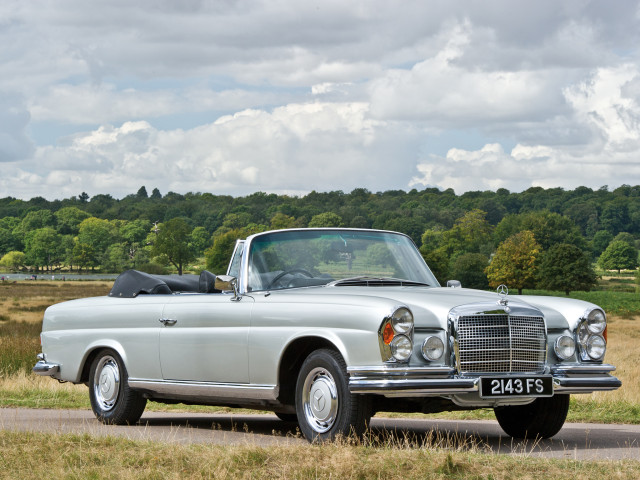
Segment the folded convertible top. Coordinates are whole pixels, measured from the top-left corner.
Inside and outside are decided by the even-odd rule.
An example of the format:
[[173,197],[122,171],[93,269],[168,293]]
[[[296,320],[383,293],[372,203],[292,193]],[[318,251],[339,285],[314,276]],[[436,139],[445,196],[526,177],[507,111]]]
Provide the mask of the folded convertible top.
[[[109,295],[113,297],[132,298],[140,294],[170,294],[176,292],[194,292],[213,293],[214,289],[208,288],[203,290],[202,286],[205,282],[207,286],[211,284],[210,278],[215,276],[209,272],[205,271],[199,276],[191,274],[180,275],[153,275],[143,272],[135,270],[127,270],[119,275],[116,279]],[[209,279],[208,283],[203,281],[204,278]]]

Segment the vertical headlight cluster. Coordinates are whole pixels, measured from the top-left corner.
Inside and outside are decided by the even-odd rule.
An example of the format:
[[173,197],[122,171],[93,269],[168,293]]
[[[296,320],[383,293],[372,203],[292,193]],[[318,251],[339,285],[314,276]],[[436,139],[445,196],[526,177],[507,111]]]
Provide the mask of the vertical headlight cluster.
[[410,358],[413,348],[413,338],[414,320],[411,311],[405,307],[397,307],[393,313],[384,319],[379,331],[380,348],[384,361],[399,362],[406,362]]
[[578,342],[580,355],[581,360],[602,360],[606,351],[606,330],[607,326],[605,313],[600,308],[594,308],[586,311],[577,327],[576,336]]

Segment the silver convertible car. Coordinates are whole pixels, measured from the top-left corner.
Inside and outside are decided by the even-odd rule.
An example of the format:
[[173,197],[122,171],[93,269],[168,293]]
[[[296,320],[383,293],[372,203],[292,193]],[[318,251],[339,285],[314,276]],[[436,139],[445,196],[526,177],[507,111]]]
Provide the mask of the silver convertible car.
[[375,412],[432,412],[492,408],[502,429],[512,437],[551,437],[561,429],[568,413],[570,395],[617,389],[622,383],[610,373],[616,368],[603,362],[607,335],[606,315],[598,306],[573,299],[536,296],[511,297],[504,286],[496,293],[439,285],[410,238],[395,232],[351,229],[297,229],[259,233],[237,243],[226,275],[154,276],[131,270],[120,274],[108,296],[75,300],[53,305],[45,311],[41,336],[42,352],[33,372],[63,381],[87,384],[95,417],[108,424],[137,423],[148,400],[255,408],[273,411],[283,420],[296,421],[307,440],[331,440],[338,435],[361,434]]

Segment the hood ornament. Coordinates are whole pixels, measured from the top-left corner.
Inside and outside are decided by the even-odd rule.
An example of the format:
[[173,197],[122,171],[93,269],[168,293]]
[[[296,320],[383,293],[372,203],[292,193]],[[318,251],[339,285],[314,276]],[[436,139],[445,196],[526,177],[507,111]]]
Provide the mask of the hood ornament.
[[506,313],[510,313],[510,309],[508,306],[508,295],[509,291],[507,286],[505,284],[501,284],[497,289],[497,292],[500,297],[500,299],[498,303],[503,306]]

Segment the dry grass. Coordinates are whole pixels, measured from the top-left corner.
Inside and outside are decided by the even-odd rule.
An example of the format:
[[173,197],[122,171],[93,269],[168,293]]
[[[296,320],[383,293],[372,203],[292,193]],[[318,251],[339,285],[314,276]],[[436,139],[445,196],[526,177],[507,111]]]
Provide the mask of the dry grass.
[[463,450],[450,446],[407,447],[392,438],[384,445],[374,446],[341,442],[321,446],[307,445],[259,447],[247,445],[231,446],[205,445],[172,445],[168,451],[166,444],[74,435],[53,436],[34,433],[0,432],[0,479],[28,478],[109,479],[239,479],[322,479],[326,478],[357,479],[459,479],[463,480],[534,479],[599,478],[636,479],[640,477],[640,463],[635,461],[593,461],[557,460],[534,458],[527,455],[487,455],[475,450]]

